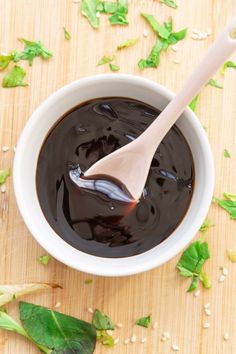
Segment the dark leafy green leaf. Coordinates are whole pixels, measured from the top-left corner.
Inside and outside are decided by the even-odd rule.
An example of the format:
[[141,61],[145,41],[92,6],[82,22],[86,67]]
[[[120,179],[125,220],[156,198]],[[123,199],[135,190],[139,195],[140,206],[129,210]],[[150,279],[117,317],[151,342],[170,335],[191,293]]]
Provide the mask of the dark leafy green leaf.
[[119,71],[120,69],[121,68],[117,65],[111,63],[109,64],[110,70],[116,72],[114,71]]
[[52,354],[59,354],[66,353],[70,354],[74,353],[83,354],[92,354],[95,348],[96,340],[96,330],[94,326],[86,322],[49,309],[44,307],[24,302],[20,302],[20,318],[25,329],[29,336],[37,343],[45,346],[52,350]]
[[232,157],[231,156],[230,152],[226,149],[224,149],[224,157],[228,158]]
[[64,33],[64,37],[66,40],[70,40],[71,39],[71,35],[65,27],[63,27]]
[[189,277],[192,276],[192,281],[188,291],[191,291],[197,288],[197,284],[201,273],[202,275],[202,279],[203,285],[207,283],[208,279],[205,273],[203,275],[202,267],[205,262],[210,256],[209,250],[208,248],[208,244],[205,242],[196,241],[189,246],[183,253],[179,261],[176,266],[179,271],[179,274],[185,277]]
[[97,10],[99,2],[98,0],[82,0],[81,7],[81,11],[82,15],[86,17],[93,28],[96,29],[99,27],[99,19],[96,14],[98,10]]
[[150,315],[145,317],[139,318],[138,321],[137,319],[135,323],[140,326],[147,328],[149,327],[151,321],[151,317]]
[[217,80],[211,79],[210,79],[207,84],[216,88],[223,89],[223,85],[216,81]]
[[160,25],[156,19],[151,15],[146,13],[141,13],[141,14],[146,20],[152,28],[161,38],[166,39],[170,36],[170,32],[165,25]]
[[52,57],[53,54],[39,41],[36,42],[27,40],[22,38],[21,40],[25,45],[24,49],[21,53],[16,52],[14,56],[14,61],[17,62],[21,60],[28,60],[30,66],[32,66],[32,65],[34,58],[38,56],[45,60],[47,60]]
[[11,71],[6,74],[3,78],[2,85],[2,87],[7,88],[15,87],[20,86],[25,86],[29,85],[23,82],[23,81],[26,74],[25,70],[21,67],[16,65],[11,69]]
[[10,169],[6,169],[4,170],[0,170],[0,185],[5,183],[8,176],[10,176]]
[[14,58],[14,53],[11,53],[7,55],[0,55],[0,70],[4,70]]
[[103,313],[103,312],[96,309],[93,316],[93,320],[92,322],[94,326],[95,326],[97,330],[114,330],[114,326],[110,318]]
[[49,255],[43,255],[39,257],[38,258],[39,263],[41,263],[43,265],[48,265],[48,264],[50,261],[52,257]]
[[197,103],[199,98],[199,95],[195,96],[191,102],[190,102],[188,106],[189,106],[190,109],[194,112],[195,112]]
[[214,198],[214,201],[222,208],[226,210],[229,214],[231,219],[236,219],[236,195],[229,193],[224,193],[224,195],[225,199],[222,199]]
[[130,47],[134,45],[138,42],[139,39],[137,38],[131,38],[133,39],[129,39],[123,42],[119,45],[117,47],[118,51],[119,50]]
[[114,345],[114,340],[112,336],[107,334],[108,333],[104,330],[97,330],[97,341],[103,342],[102,343],[102,344],[109,347],[113,347]]
[[168,6],[172,8],[177,9],[178,7],[175,1],[171,0],[160,0],[161,3],[163,3]]
[[236,69],[236,63],[235,63],[232,61],[226,61],[223,66],[221,70],[221,74],[224,75],[225,71],[229,68],[233,68]]
[[113,56],[103,56],[99,61],[97,65],[98,66],[103,65],[109,63],[114,60],[115,57]]
[[156,43],[152,49],[152,50],[147,59],[141,59],[138,63],[138,65],[141,70],[145,68],[157,68],[160,63],[160,54],[162,50],[163,46],[162,42],[159,40],[157,40]]
[[[32,340],[28,335],[22,326],[17,323],[14,319],[5,312],[1,311],[0,312],[0,329],[2,329],[10,331],[15,332],[23,336],[32,341]],[[35,343],[42,352],[48,354],[52,353],[53,352],[49,349],[39,344]]]

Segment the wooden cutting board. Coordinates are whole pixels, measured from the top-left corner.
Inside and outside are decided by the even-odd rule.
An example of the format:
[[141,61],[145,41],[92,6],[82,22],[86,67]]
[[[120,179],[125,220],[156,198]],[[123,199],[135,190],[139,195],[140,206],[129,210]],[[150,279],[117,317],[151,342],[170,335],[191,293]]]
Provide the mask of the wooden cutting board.
[[[88,307],[103,309],[115,322],[122,322],[123,328],[115,330],[115,337],[121,341],[112,350],[98,345],[95,354],[166,354],[172,352],[171,345],[175,344],[179,346],[181,354],[236,354],[236,307],[235,303],[236,281],[236,264],[231,263],[226,256],[226,248],[236,248],[236,221],[230,220],[228,214],[213,204],[210,210],[209,217],[214,225],[205,235],[211,251],[211,258],[207,263],[205,268],[212,281],[212,290],[200,289],[200,295],[196,297],[186,292],[189,282],[177,276],[175,269],[179,256],[161,267],[140,275],[117,279],[91,276],[73,270],[53,259],[47,267],[37,263],[37,257],[45,253],[32,237],[26,228],[16,206],[11,177],[6,183],[7,193],[0,193],[0,283],[53,282],[63,285],[63,289],[36,294],[24,298],[30,301],[51,307],[60,302],[59,310],[86,320],[91,320],[91,314],[87,311]],[[88,75],[109,72],[108,66],[95,66],[103,55],[111,55],[119,43],[129,38],[140,37],[139,43],[133,48],[126,49],[117,54],[117,62],[121,68],[121,72],[142,76],[163,84],[172,90],[177,91],[213,41],[217,33],[236,10],[236,0],[179,0],[179,8],[175,10],[161,4],[159,0],[129,0],[129,26],[110,26],[107,16],[102,16],[100,29],[96,31],[91,28],[86,19],[81,16],[79,9],[80,4],[67,0],[0,0],[0,52],[8,52],[13,49],[19,49],[23,46],[17,39],[22,37],[33,40],[41,40],[55,55],[48,62],[36,59],[30,68],[26,62],[22,63],[27,72],[26,81],[29,87],[10,89],[0,88],[0,147],[9,146],[10,150],[4,153],[0,150],[0,169],[12,167],[14,155],[13,149],[22,130],[31,113],[48,95],[69,82]],[[214,155],[216,172],[215,195],[221,196],[224,191],[236,193],[236,71],[230,68],[223,77],[218,73],[214,77],[224,84],[223,91],[209,86],[202,89],[196,112],[201,122],[206,128]],[[188,38],[178,44],[179,49],[176,53],[170,49],[161,58],[160,68],[140,71],[137,66],[137,61],[147,56],[154,42],[154,36],[151,30],[141,17],[139,12],[146,12],[154,15],[162,22],[172,15],[176,31],[188,26]],[[13,333],[0,332],[0,352],[6,354],[28,354],[38,353],[34,346]],[[152,321],[158,323],[158,327],[146,329],[133,325],[136,318],[152,313]],[[213,34],[205,40],[194,40],[190,37],[195,28],[205,33],[208,28],[212,29]],[[228,267],[229,273],[224,283],[219,283],[220,266]],[[170,331],[171,339],[163,343],[160,339],[163,331]],[[63,25],[71,32],[71,41],[65,41],[63,33]],[[123,341],[133,335],[137,336],[137,343],[125,345]],[[211,306],[211,317],[204,314],[203,305],[210,302]],[[9,305],[9,313],[17,317],[17,303]],[[228,149],[232,155],[230,159],[223,156],[224,147]],[[229,332],[229,339],[226,343],[222,337],[225,332]],[[143,38],[143,31],[146,27],[149,34],[147,38]],[[94,281],[89,285],[84,284],[88,277]],[[202,329],[205,322],[210,322],[210,328]],[[147,342],[142,344],[141,338],[147,338]],[[179,59],[179,65],[173,62]],[[236,60],[236,52],[232,59]],[[4,74],[0,72],[1,80]]]

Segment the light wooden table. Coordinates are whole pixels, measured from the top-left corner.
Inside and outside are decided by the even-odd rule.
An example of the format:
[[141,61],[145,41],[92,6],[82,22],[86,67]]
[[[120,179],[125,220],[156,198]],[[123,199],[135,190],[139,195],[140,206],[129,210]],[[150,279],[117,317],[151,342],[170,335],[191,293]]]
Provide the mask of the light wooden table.
[[[54,260],[46,267],[39,264],[36,258],[45,252],[31,236],[24,224],[16,206],[11,177],[7,183],[7,192],[0,195],[0,283],[40,282],[57,282],[63,286],[63,290],[45,292],[28,296],[26,300],[52,307],[59,301],[61,305],[59,311],[90,321],[91,315],[87,312],[87,307],[98,308],[110,315],[114,322],[122,322],[125,326],[116,332],[115,336],[120,338],[120,343],[110,350],[97,345],[96,354],[145,354],[164,354],[171,353],[171,344],[176,343],[180,348],[181,354],[236,354],[236,305],[235,301],[236,283],[236,265],[231,263],[226,256],[226,248],[236,248],[235,221],[230,220],[227,214],[216,206],[212,205],[209,216],[215,226],[210,229],[206,236],[211,252],[211,258],[205,265],[212,281],[212,290],[201,290],[199,298],[185,292],[189,282],[176,275],[175,267],[179,256],[158,269],[140,275],[118,279],[88,276],[94,280],[89,286],[84,283],[88,275],[73,270]],[[160,4],[158,0],[130,0],[129,15],[129,27],[111,27],[106,16],[102,16],[100,30],[94,31],[80,14],[79,5],[69,0],[0,0],[0,50],[6,52],[23,46],[16,39],[22,37],[34,40],[39,39],[54,53],[54,57],[46,63],[37,58],[30,69],[26,63],[21,64],[28,69],[26,81],[31,84],[28,88],[0,89],[0,146],[9,145],[12,149],[7,153],[0,152],[0,168],[6,168],[12,165],[14,155],[13,148],[27,120],[36,107],[50,94],[67,83],[85,76],[110,71],[106,66],[96,67],[96,63],[104,54],[109,55],[121,41],[131,37],[140,36],[140,41],[135,47],[120,52],[116,57],[122,72],[143,76],[160,83],[175,91],[179,89],[185,79],[200,59],[226,21],[236,10],[236,0],[181,0],[177,11]],[[215,76],[224,83],[224,90],[219,90],[208,86],[202,90],[196,114],[206,127],[215,158],[216,176],[215,194],[219,196],[224,191],[236,192],[235,180],[236,176],[236,72],[230,68],[224,77]],[[140,73],[137,64],[137,60],[148,55],[155,38],[150,29],[148,38],[142,37],[143,29],[148,27],[139,15],[141,11],[152,13],[161,21],[173,16],[175,30],[188,26],[189,30],[188,38],[179,44],[180,50],[175,54],[171,49],[161,57],[161,65],[157,70],[148,69]],[[0,332],[0,352],[6,354],[32,354],[38,352],[35,347],[17,335]],[[150,313],[154,322],[158,321],[158,329],[134,328],[133,323],[139,317]],[[194,28],[205,31],[208,27],[212,28],[213,33],[207,40],[195,41],[190,37]],[[219,268],[224,264],[229,270],[229,274],[224,283],[217,283],[220,273]],[[138,342],[124,346],[123,341],[133,334],[137,335]],[[203,304],[211,302],[212,315],[208,317],[204,314]],[[160,342],[162,331],[170,331],[171,339],[165,343]],[[71,32],[71,41],[65,41],[63,34],[63,25]],[[17,304],[10,304],[9,311],[14,317],[17,313]],[[233,158],[227,159],[223,157],[224,147],[231,151]],[[227,331],[231,337],[224,343],[222,336]],[[210,322],[210,329],[203,329],[202,322]],[[140,344],[141,337],[147,337],[147,343]],[[181,64],[175,64],[174,59],[179,59]]]

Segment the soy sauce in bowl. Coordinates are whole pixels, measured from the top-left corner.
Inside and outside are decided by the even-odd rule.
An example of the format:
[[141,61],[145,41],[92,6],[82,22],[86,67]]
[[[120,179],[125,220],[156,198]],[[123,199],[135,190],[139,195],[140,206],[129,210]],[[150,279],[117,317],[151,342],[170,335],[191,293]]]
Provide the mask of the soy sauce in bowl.
[[94,162],[133,140],[147,128],[160,112],[156,109],[142,102],[132,99],[117,97],[95,99],[84,103],[65,114],[51,130],[46,138],[39,155],[36,176],[36,187],[41,208],[48,222],[58,235],[75,248],[92,255],[109,258],[133,256],[144,252],[156,246],[168,237],[181,222],[190,205],[194,184],[194,167],[192,155],[187,142],[177,126],[173,126],[158,148],[153,159],[144,191],[139,203],[129,203],[112,198],[100,190],[93,190],[78,186],[71,177],[71,173],[84,173]]

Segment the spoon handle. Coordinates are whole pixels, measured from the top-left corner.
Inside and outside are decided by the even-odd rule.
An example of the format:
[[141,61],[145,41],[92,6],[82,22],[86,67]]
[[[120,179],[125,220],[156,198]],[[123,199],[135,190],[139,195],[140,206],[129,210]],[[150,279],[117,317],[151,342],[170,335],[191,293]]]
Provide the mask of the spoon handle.
[[144,139],[143,143],[151,149],[155,152],[156,148],[162,140],[171,127],[183,112],[188,104],[198,93],[204,84],[206,84],[219,67],[221,67],[225,61],[232,53],[236,48],[236,17],[231,20],[227,26],[219,36],[215,42],[210,48],[207,53],[179,92],[161,113],[158,117],[144,133],[140,136],[140,140]]

